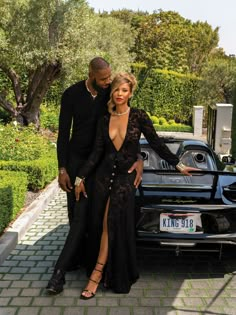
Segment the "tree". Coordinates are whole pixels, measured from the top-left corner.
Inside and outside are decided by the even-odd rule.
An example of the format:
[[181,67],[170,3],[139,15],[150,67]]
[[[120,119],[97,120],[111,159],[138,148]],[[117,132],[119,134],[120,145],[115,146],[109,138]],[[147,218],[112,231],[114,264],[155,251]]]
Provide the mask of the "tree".
[[140,24],[143,18],[144,17],[149,15],[149,13],[148,12],[140,11],[136,11],[125,9],[121,9],[123,10],[113,10],[109,13],[105,11],[101,13],[100,12],[100,16],[108,16],[113,17],[122,21],[122,22],[126,24],[129,24],[133,27],[131,28],[137,29],[137,28]]
[[184,18],[177,13],[172,11],[163,12],[161,9],[159,13],[155,12],[152,14],[142,17],[136,25],[136,29],[138,33],[136,38],[136,42],[133,50],[136,54],[136,62],[144,62],[148,67],[161,68],[182,72],[191,72],[200,73],[202,67],[207,60],[208,56],[217,45],[219,40],[217,27],[214,31],[209,24],[205,22],[199,22],[194,23],[189,20]]
[[211,26],[206,22],[202,22],[198,21],[191,24],[190,28],[187,30],[186,37],[186,52],[187,64],[190,72],[194,72],[200,74],[203,68],[207,63],[209,59],[212,55],[216,55],[218,50],[218,54],[223,53],[222,50],[216,48],[218,44],[219,38],[218,32],[219,28],[218,27],[213,30]]
[[200,93],[201,97],[201,103],[206,106],[211,104],[218,103],[233,103],[234,94],[236,89],[236,61],[235,57],[231,58],[232,57],[220,57],[219,58],[217,54],[216,57],[210,59],[203,69],[202,74],[202,85]]
[[[0,22],[0,47],[1,51],[0,70],[8,79],[12,87],[12,92],[0,89],[0,106],[19,122],[24,125],[32,123],[39,127],[39,109],[43,99],[52,84],[60,75],[65,77],[68,81],[83,77],[87,69],[88,61],[96,55],[108,56],[113,63],[113,52],[116,58],[119,54],[114,52],[114,47],[120,47],[118,62],[114,63],[117,68],[123,64],[123,69],[132,60],[128,53],[133,41],[130,28],[117,20],[106,20],[108,27],[104,24],[102,19],[91,10],[84,0],[22,0],[15,2],[4,0],[0,0],[0,13],[2,18]],[[125,38],[121,37],[122,32]]]
[[136,55],[135,62],[144,64],[149,68],[158,68],[172,70],[180,72],[191,72],[199,74],[202,68],[207,61],[208,56],[214,51],[218,44],[219,38],[218,31],[218,27],[214,29],[206,22],[202,22],[198,21],[194,23],[189,20],[184,18],[176,12],[172,11],[165,11],[159,10],[159,12],[155,11],[150,15],[146,12],[129,10],[123,9],[124,10],[111,11],[109,15],[106,11],[100,14],[103,16],[111,16],[122,21],[127,24],[131,25],[132,29],[136,31],[135,44],[132,50]]
[[[210,59],[203,69],[202,74],[202,82],[201,86],[199,90],[199,104],[204,105],[206,110],[205,111],[205,120],[207,120],[208,109],[209,105],[213,105],[217,103],[230,103],[234,105],[233,113],[232,122],[234,122],[236,117],[236,113],[235,109],[236,103],[236,61],[235,56],[229,57],[224,55],[221,51],[217,51],[215,55]],[[236,133],[235,124],[232,123],[232,153],[235,158],[236,152]]]

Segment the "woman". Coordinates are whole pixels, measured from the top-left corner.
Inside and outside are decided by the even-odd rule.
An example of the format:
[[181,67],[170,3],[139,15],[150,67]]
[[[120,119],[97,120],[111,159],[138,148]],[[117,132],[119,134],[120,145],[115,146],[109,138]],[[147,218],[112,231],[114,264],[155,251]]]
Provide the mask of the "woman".
[[89,299],[95,296],[98,285],[103,277],[105,286],[118,293],[129,293],[132,284],[138,279],[138,274],[136,258],[135,221],[134,205],[136,188],[134,184],[135,172],[128,173],[128,169],[136,159],[139,149],[139,140],[142,132],[150,145],[159,155],[186,175],[194,168],[184,166],[180,161],[177,156],[173,154],[157,135],[151,121],[145,111],[129,107],[129,102],[136,86],[136,80],[133,75],[126,73],[121,73],[116,75],[112,83],[108,109],[109,113],[100,120],[98,127],[94,150],[83,169],[79,173],[75,183],[76,200],[79,200],[81,191],[87,197],[84,184],[85,179],[98,163],[95,182],[95,193],[92,198],[93,203],[89,236],[89,256],[88,267],[89,271],[93,270],[87,285],[81,295],[81,299]]

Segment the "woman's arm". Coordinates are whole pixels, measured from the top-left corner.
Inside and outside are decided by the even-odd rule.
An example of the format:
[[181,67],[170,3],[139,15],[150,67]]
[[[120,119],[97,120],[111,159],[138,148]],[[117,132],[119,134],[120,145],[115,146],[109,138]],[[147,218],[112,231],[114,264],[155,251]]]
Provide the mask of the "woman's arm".
[[191,167],[189,167],[185,165],[179,160],[178,156],[171,152],[167,145],[164,143],[163,139],[160,138],[156,132],[156,131],[151,120],[145,111],[141,110],[140,111],[140,120],[141,130],[148,142],[152,148],[159,156],[165,160],[170,164],[174,166],[182,173],[189,176],[192,175],[188,172],[198,169]]

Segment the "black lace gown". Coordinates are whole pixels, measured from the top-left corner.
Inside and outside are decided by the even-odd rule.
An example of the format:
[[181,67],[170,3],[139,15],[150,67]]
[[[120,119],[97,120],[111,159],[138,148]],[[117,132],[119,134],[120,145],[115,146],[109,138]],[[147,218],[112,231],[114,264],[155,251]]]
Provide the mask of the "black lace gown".
[[135,222],[135,213],[134,209],[135,193],[134,181],[136,173],[134,172],[129,175],[128,170],[136,160],[140,149],[139,140],[142,132],[145,137],[153,149],[164,159],[172,165],[176,165],[179,161],[178,157],[170,152],[168,148],[158,136],[148,115],[143,110],[131,108],[129,116],[126,134],[124,141],[120,149],[117,151],[109,136],[109,127],[110,115],[108,114],[99,121],[94,149],[86,164],[78,175],[79,177],[88,176],[93,169],[97,166],[95,179],[94,192],[92,196],[88,196],[92,204],[89,223],[88,262],[88,274],[91,273],[96,263],[99,251],[102,230],[103,218],[107,201],[110,197],[110,203],[108,213],[108,258],[104,274],[104,281],[114,292],[121,293],[129,293],[132,284],[139,278],[136,257]]

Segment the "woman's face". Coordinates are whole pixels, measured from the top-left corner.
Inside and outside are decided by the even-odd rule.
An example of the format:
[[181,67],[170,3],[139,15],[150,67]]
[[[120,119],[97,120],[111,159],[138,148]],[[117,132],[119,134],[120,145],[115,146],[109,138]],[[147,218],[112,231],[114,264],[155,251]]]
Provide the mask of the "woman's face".
[[112,95],[112,99],[114,104],[117,105],[123,105],[128,104],[128,101],[129,99],[132,95],[130,87],[131,86],[127,83],[121,83],[114,91]]

